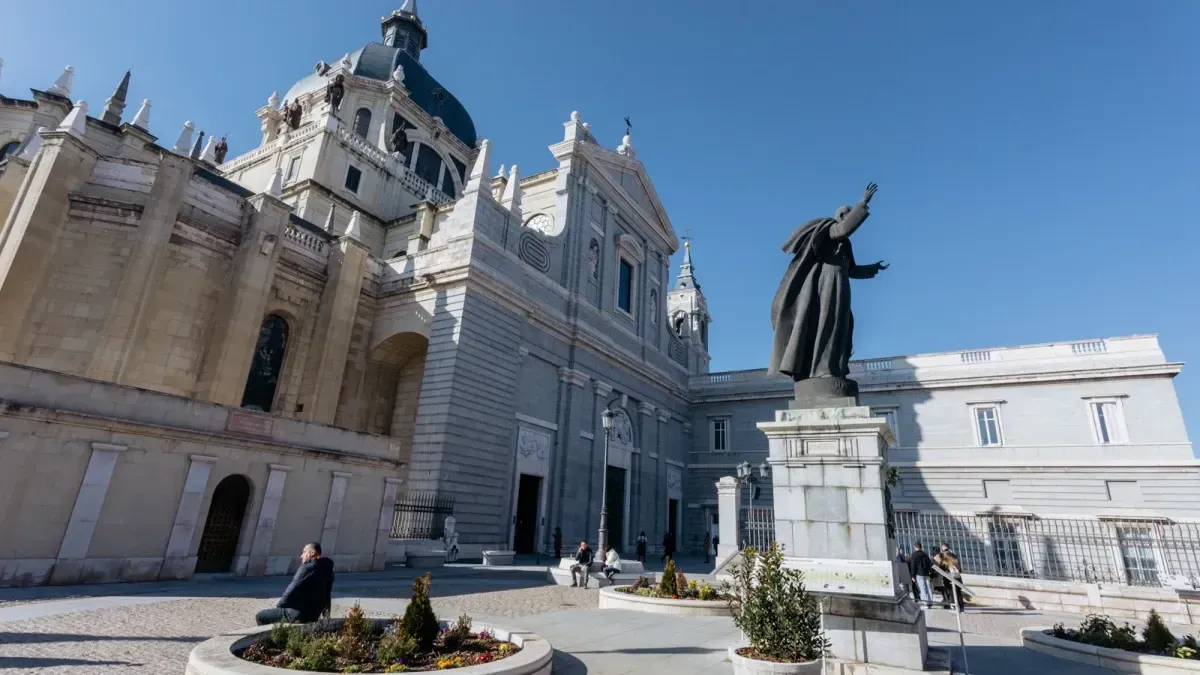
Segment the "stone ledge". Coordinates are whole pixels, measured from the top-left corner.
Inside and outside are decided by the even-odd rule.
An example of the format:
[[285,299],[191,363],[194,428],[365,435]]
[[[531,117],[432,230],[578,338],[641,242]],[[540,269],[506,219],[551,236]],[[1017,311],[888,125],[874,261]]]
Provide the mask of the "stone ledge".
[[1047,633],[1051,628],[1041,627],[1021,629],[1022,647],[1058,658],[1092,665],[1120,672],[1159,675],[1194,673],[1200,673],[1200,661],[1135,653],[1122,650],[1094,646],[1052,637]]
[[691,616],[732,616],[732,611],[725,601],[710,601],[645,597],[623,592],[617,589],[629,586],[614,586],[600,589],[599,604],[600,609],[619,609],[651,613]]
[[[279,669],[246,661],[233,654],[269,634],[269,627],[258,626],[234,631],[209,639],[193,649],[189,656],[185,675],[270,675],[283,671]],[[522,648],[516,654],[491,663],[457,668],[453,672],[465,675],[551,675],[554,651],[550,643],[536,634],[499,626],[475,624],[472,632],[491,631],[498,640],[511,642]],[[449,625],[444,619],[441,623],[444,628]]]

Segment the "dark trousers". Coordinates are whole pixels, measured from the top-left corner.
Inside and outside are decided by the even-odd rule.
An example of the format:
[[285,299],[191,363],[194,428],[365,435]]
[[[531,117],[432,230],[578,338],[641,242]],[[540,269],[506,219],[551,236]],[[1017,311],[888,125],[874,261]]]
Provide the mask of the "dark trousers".
[[284,622],[299,622],[299,611],[287,608],[269,608],[257,612],[255,619],[258,626],[266,625]]
[[640,562],[646,562],[646,548],[645,544],[638,544],[636,550],[636,559]]

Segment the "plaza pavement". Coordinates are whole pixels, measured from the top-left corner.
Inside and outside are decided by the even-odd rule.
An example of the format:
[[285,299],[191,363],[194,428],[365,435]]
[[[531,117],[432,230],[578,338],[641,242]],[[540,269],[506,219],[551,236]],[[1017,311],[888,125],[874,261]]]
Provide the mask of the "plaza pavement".
[[[0,589],[0,672],[48,675],[114,675],[183,672],[188,653],[198,643],[214,635],[253,623],[253,612],[270,604],[287,582],[283,577],[244,579],[211,577],[182,582]],[[663,675],[667,673],[732,673],[724,653],[739,634],[728,618],[671,616],[597,609],[597,591],[548,585],[543,564],[491,569],[462,564],[434,571],[433,605],[442,617],[467,613],[480,622],[492,622],[537,633],[548,639],[555,648],[555,675]],[[1020,648],[1019,629],[1061,621],[1077,623],[1082,617],[1017,610],[979,609],[962,615],[971,673],[978,675],[1009,675],[1013,672],[1091,675],[1109,671],[1057,659]],[[334,613],[343,614],[356,600],[372,616],[391,616],[404,612],[413,576],[421,572],[400,568],[378,573],[339,575],[335,589]],[[956,671],[963,672],[954,614],[936,609],[928,614],[930,644],[953,648]],[[684,561],[683,568],[698,572],[704,567],[697,561]]]

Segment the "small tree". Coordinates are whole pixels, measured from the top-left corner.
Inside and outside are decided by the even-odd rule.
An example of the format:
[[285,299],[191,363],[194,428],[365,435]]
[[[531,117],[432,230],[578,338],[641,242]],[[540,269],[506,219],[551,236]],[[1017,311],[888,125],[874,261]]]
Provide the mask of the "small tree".
[[412,596],[401,621],[401,632],[416,642],[418,649],[422,652],[427,652],[431,650],[440,630],[439,622],[432,608],[429,596],[429,591],[431,583],[431,574],[414,579]]
[[1142,632],[1142,636],[1150,650],[1156,653],[1164,653],[1173,654],[1178,641],[1165,624],[1160,615],[1152,608],[1146,622],[1146,626]]
[[806,592],[801,571],[782,568],[783,552],[778,543],[772,543],[770,549],[760,553],[750,546],[743,550],[743,563],[733,567],[733,591],[729,601],[735,625],[745,634],[756,657],[794,663],[819,660],[830,648],[822,630],[820,610],[817,599]]
[[675,563],[673,559],[669,558],[661,578],[659,585],[659,592],[662,597],[673,597],[678,594]]

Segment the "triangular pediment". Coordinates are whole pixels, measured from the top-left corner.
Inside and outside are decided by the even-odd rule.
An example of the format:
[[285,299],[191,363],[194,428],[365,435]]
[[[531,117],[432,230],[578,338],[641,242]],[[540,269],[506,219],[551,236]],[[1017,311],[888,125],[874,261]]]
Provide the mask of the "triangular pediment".
[[677,250],[680,244],[673,227],[645,169],[641,162],[605,148],[596,146],[591,155],[615,188],[625,195],[628,199],[645,218],[663,237],[672,251]]

